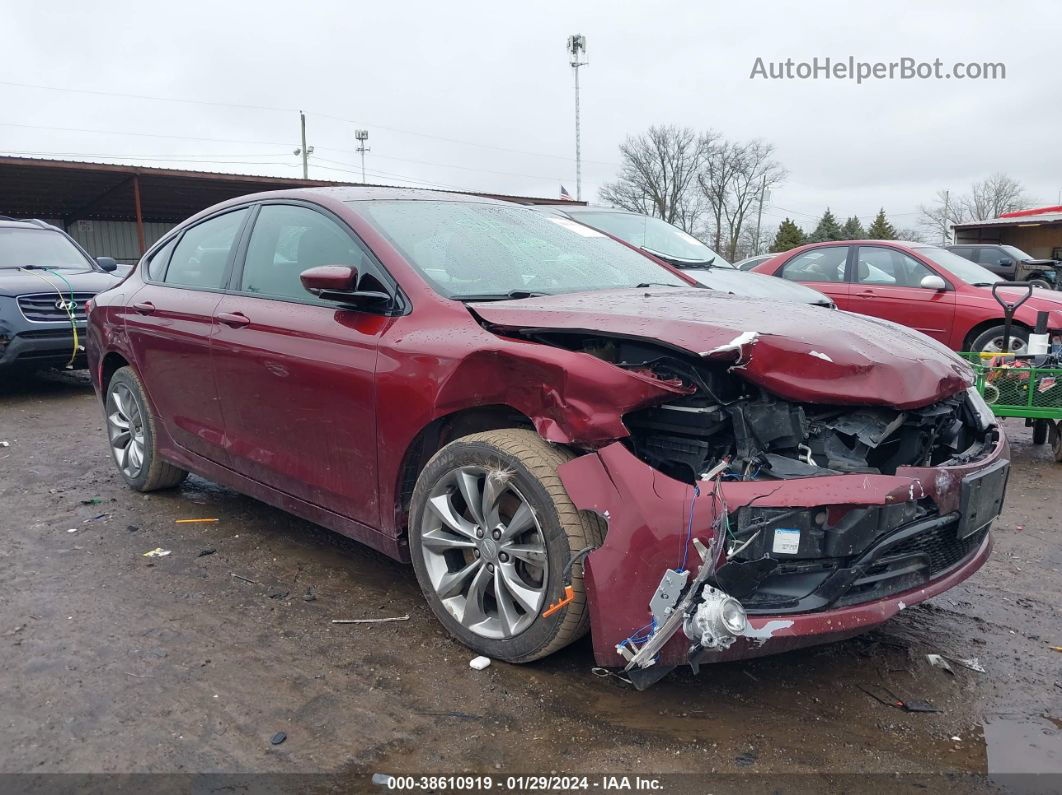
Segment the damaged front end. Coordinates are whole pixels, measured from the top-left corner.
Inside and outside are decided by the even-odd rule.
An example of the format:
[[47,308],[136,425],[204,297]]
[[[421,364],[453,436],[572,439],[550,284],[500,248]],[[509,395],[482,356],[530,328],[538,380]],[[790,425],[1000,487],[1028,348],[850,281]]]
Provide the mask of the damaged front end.
[[756,347],[756,335],[745,335],[730,345],[698,355],[649,341],[573,331],[536,330],[525,337],[589,355],[682,389],[681,393],[624,415],[628,436],[563,465],[559,474],[576,505],[608,519],[606,543],[589,555],[585,564],[596,656],[601,665],[623,665],[642,687],[678,664],[753,656],[850,636],[967,577],[982,564],[990,549],[989,524],[1000,510],[1008,473],[1005,438],[978,394],[960,384],[942,397],[917,406],[845,405],[786,399],[753,381],[746,366]]

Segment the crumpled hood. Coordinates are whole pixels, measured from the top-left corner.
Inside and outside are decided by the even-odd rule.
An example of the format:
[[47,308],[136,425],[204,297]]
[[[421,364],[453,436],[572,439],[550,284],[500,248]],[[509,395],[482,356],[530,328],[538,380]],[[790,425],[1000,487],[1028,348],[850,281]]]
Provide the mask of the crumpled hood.
[[86,292],[97,293],[115,286],[121,281],[121,276],[113,275],[86,267],[53,269],[61,278],[52,273],[39,270],[27,271],[14,268],[0,268],[0,296],[15,296],[27,294],[54,292],[42,278],[55,285],[65,294],[72,288],[74,292]]
[[761,274],[717,267],[700,269],[683,267],[682,272],[713,290],[730,293],[744,297],[773,299],[825,306],[830,306],[834,303],[829,297],[822,293],[799,283]]
[[736,374],[787,400],[827,404],[886,405],[902,409],[932,404],[973,384],[972,371],[959,357],[929,337],[887,321],[803,304],[748,299],[704,290],[666,288],[605,290],[517,300],[468,304],[483,321],[501,331],[527,329],[583,331],[654,340],[732,367]]

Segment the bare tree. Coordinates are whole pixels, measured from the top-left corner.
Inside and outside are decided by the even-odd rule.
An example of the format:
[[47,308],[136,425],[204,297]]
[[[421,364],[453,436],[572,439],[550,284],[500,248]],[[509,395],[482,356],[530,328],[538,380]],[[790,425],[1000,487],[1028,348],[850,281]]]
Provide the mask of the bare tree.
[[623,161],[618,179],[601,187],[600,197],[603,202],[629,210],[654,216],[692,232],[700,215],[700,198],[693,189],[711,139],[707,136],[699,136],[691,128],[680,128],[673,125],[651,126],[645,134],[628,137],[620,148]]
[[950,228],[959,223],[995,218],[1004,213],[1027,208],[1030,202],[1020,182],[1002,173],[995,173],[984,180],[973,184],[968,194],[955,196],[944,190],[938,191],[931,204],[919,206],[920,224],[931,240],[946,243],[950,238]]
[[942,245],[947,243],[950,239],[950,230],[952,225],[964,222],[967,217],[963,202],[959,197],[952,197],[947,190],[939,190],[930,205],[919,205],[920,218],[918,223],[932,242],[939,240]]
[[1025,194],[1023,186],[1017,181],[1005,174],[999,172],[978,183],[973,185],[968,196],[962,199],[964,211],[970,220],[984,220],[994,218],[1004,213],[1024,209],[1029,206],[1029,199]]
[[775,160],[773,145],[761,140],[754,140],[747,143],[716,142],[706,150],[705,164],[698,178],[698,184],[710,209],[715,232],[714,237],[715,247],[727,258],[734,259],[742,242],[744,232],[750,223],[754,226],[756,211],[763,191],[778,185],[786,175],[784,168]]

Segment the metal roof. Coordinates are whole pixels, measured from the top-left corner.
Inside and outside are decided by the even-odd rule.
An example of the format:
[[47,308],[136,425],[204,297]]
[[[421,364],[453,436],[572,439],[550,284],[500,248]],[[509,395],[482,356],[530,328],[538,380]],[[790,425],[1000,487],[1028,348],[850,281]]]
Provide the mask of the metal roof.
[[[363,186],[359,183],[172,169],[159,167],[21,157],[0,156],[0,216],[58,218],[70,221],[85,219],[128,221],[136,218],[136,195],[138,191],[143,221],[177,222],[219,202],[247,194],[281,189],[352,186],[363,188],[392,188],[384,185]],[[466,192],[464,194],[527,204],[567,204],[563,200],[492,193]]]
[[958,229],[992,226],[1028,226],[1046,224],[1062,223],[1062,212],[1047,212],[1041,213],[1006,216],[1002,216],[997,218],[977,221],[971,221],[953,224],[953,228]]

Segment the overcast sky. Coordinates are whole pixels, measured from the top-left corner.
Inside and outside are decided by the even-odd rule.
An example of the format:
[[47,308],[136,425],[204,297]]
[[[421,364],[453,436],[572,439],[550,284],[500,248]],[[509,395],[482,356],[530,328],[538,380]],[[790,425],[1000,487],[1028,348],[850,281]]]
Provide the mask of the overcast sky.
[[[765,213],[772,225],[788,215],[808,227],[828,204],[841,219],[856,213],[866,222],[883,205],[898,228],[917,224],[916,207],[944,187],[958,193],[992,172],[1003,171],[1022,181],[1037,203],[1055,204],[1062,189],[1060,51],[1062,2],[758,2],[465,2],[274,2],[236,3],[52,2],[40,5],[1,0],[5,67],[0,74],[0,152],[298,177],[298,109],[306,109],[313,178],[357,179],[354,129],[369,129],[369,181],[554,196],[562,183],[575,194],[573,87],[564,44],[571,32],[587,35],[590,64],[582,70],[583,197],[592,200],[617,169],[619,142],[657,122],[712,129],[734,139],[763,138],[774,143],[789,176]],[[805,61],[817,56],[870,61],[925,60],[1005,63],[1006,80],[765,81],[749,79],[755,59]],[[200,101],[204,105],[114,94]]]

